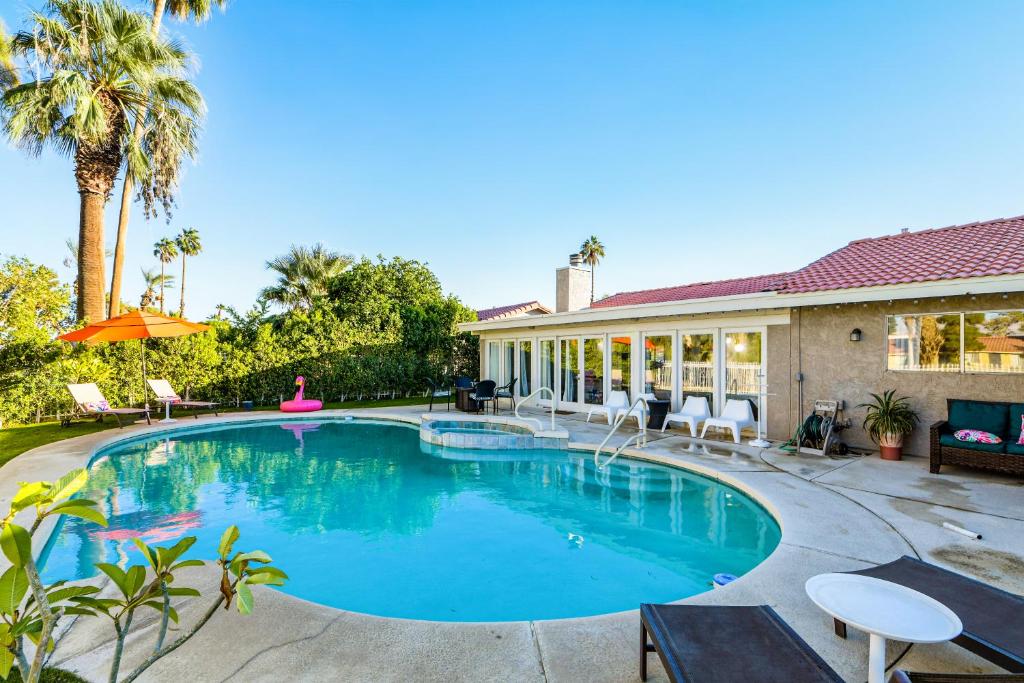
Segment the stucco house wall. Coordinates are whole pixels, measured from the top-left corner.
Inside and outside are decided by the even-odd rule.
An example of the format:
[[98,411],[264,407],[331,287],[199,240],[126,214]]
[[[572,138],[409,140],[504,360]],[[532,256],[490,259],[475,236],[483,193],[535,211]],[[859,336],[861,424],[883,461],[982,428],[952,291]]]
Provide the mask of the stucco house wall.
[[[968,398],[998,401],[1024,401],[1024,374],[935,372],[931,371],[891,371],[886,368],[887,356],[886,316],[919,313],[946,313],[1024,309],[1024,293],[1012,293],[913,300],[800,308],[792,311],[788,343],[791,350],[789,376],[791,381],[799,370],[804,376],[802,406],[799,400],[799,385],[795,380],[789,384],[790,433],[810,408],[815,399],[843,399],[846,403],[845,416],[852,421],[854,427],[841,433],[843,441],[852,446],[874,448],[861,426],[866,410],[856,406],[870,400],[869,394],[894,388],[900,396],[909,396],[911,405],[919,412],[921,422],[905,444],[906,453],[924,455],[928,454],[928,428],[933,422],[946,419],[946,398]],[[769,413],[773,438],[783,438],[778,432],[777,417],[786,409],[775,406]],[[854,343],[848,338],[855,327],[862,331],[862,340]],[[769,367],[769,379],[782,376],[783,367]],[[772,333],[768,341],[782,347],[785,342]],[[769,351],[769,359],[781,360],[782,354]],[[784,383],[779,377],[775,385],[780,388]],[[783,403],[776,397],[775,404]]]

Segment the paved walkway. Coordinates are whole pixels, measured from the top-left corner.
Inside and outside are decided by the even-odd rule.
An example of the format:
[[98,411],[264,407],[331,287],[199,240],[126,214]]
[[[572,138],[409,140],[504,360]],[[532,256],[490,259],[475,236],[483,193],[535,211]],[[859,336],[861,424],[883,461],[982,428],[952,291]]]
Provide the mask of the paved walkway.
[[[749,492],[772,510],[783,528],[782,542],[767,560],[730,586],[690,598],[687,602],[711,604],[770,604],[850,682],[866,679],[867,638],[853,632],[845,642],[832,635],[831,620],[811,603],[802,590],[806,579],[821,572],[849,570],[886,562],[908,553],[1018,593],[1024,593],[1024,481],[948,467],[941,476],[928,474],[926,461],[914,458],[892,464],[874,456],[855,458],[798,457],[776,451],[691,439],[673,431],[651,435],[648,447],[629,455],[693,469]],[[308,680],[427,681],[637,681],[639,620],[635,611],[571,620],[477,624],[425,622],[378,618],[325,607],[270,590],[260,590],[255,614],[242,618],[234,612],[220,612],[195,639],[149,670],[143,681],[255,681]],[[96,434],[54,444],[26,453],[0,469],[0,505],[9,500],[17,481],[51,479],[87,461],[93,452],[114,440],[161,428],[157,425]],[[52,663],[78,671],[93,680],[103,680],[112,649],[105,623],[82,619],[61,640]],[[952,644],[889,647],[890,657],[910,670],[955,672],[999,671]],[[583,415],[558,415],[558,424],[569,431],[571,448],[593,448],[607,433],[607,424],[585,424]],[[127,648],[126,666],[146,656],[155,621],[147,615]],[[424,407],[329,412],[418,421]],[[180,608],[183,624],[198,618],[208,601],[194,598]],[[973,541],[941,528],[943,520],[980,532],[984,540]],[[219,422],[257,419],[260,414],[242,413],[221,417]],[[665,679],[652,656],[652,680]],[[178,426],[195,426],[194,420],[183,420]],[[630,434],[614,437],[613,447]]]

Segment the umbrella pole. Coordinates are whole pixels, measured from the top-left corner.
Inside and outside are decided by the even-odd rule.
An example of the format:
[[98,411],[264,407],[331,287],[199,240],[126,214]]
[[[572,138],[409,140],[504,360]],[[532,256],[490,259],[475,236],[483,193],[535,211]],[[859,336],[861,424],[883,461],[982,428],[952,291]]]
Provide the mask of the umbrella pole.
[[142,365],[143,383],[142,390],[143,388],[144,407],[148,410],[147,376],[146,361],[146,344],[144,338],[140,338],[140,342],[142,350]]

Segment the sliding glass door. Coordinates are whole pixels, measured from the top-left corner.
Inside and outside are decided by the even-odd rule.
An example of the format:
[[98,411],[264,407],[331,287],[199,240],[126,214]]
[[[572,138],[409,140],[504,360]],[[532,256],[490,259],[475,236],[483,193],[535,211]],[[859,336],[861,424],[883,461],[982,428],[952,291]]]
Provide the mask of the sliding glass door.
[[559,398],[561,402],[572,403],[578,402],[579,390],[579,340],[575,338],[562,338],[560,342],[559,367],[559,377],[560,383]]
[[583,339],[583,402],[587,404],[600,405],[604,403],[604,337],[589,337]]
[[712,413],[716,415],[715,404],[716,373],[715,352],[715,334],[710,332],[689,333],[685,332],[681,335],[682,358],[681,403],[690,395],[706,398]]
[[515,342],[511,340],[502,341],[502,376],[499,385],[504,385],[511,381],[515,376]]
[[500,383],[501,367],[500,342],[496,341],[489,341],[487,344],[487,375],[481,379],[488,379]]
[[761,375],[763,371],[762,333],[758,331],[737,331],[724,333],[725,355],[725,399],[747,399],[752,403],[753,411],[757,417],[758,396],[760,392]]
[[631,382],[632,378],[631,365],[632,359],[631,354],[632,340],[631,336],[614,336],[611,340],[610,379],[610,391],[625,391],[628,398],[632,401]]
[[644,342],[644,393],[653,394],[660,400],[671,400],[673,383],[673,366],[672,362],[673,342],[673,335],[669,334],[645,335]]
[[533,371],[532,366],[532,340],[522,340],[518,343],[519,349],[519,392],[520,396],[528,396],[533,389],[532,384]]
[[549,401],[554,396],[555,388],[556,356],[556,347],[554,339],[543,339],[539,341],[539,387],[546,387],[552,391],[552,395],[542,394],[539,398],[545,401]]

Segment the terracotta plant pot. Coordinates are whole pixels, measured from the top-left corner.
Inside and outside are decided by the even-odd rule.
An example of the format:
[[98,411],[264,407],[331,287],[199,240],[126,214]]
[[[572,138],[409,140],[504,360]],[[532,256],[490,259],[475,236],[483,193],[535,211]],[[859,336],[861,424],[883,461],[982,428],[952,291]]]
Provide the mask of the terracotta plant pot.
[[883,460],[898,461],[902,459],[902,455],[903,435],[890,435],[883,436],[880,440],[880,455]]

